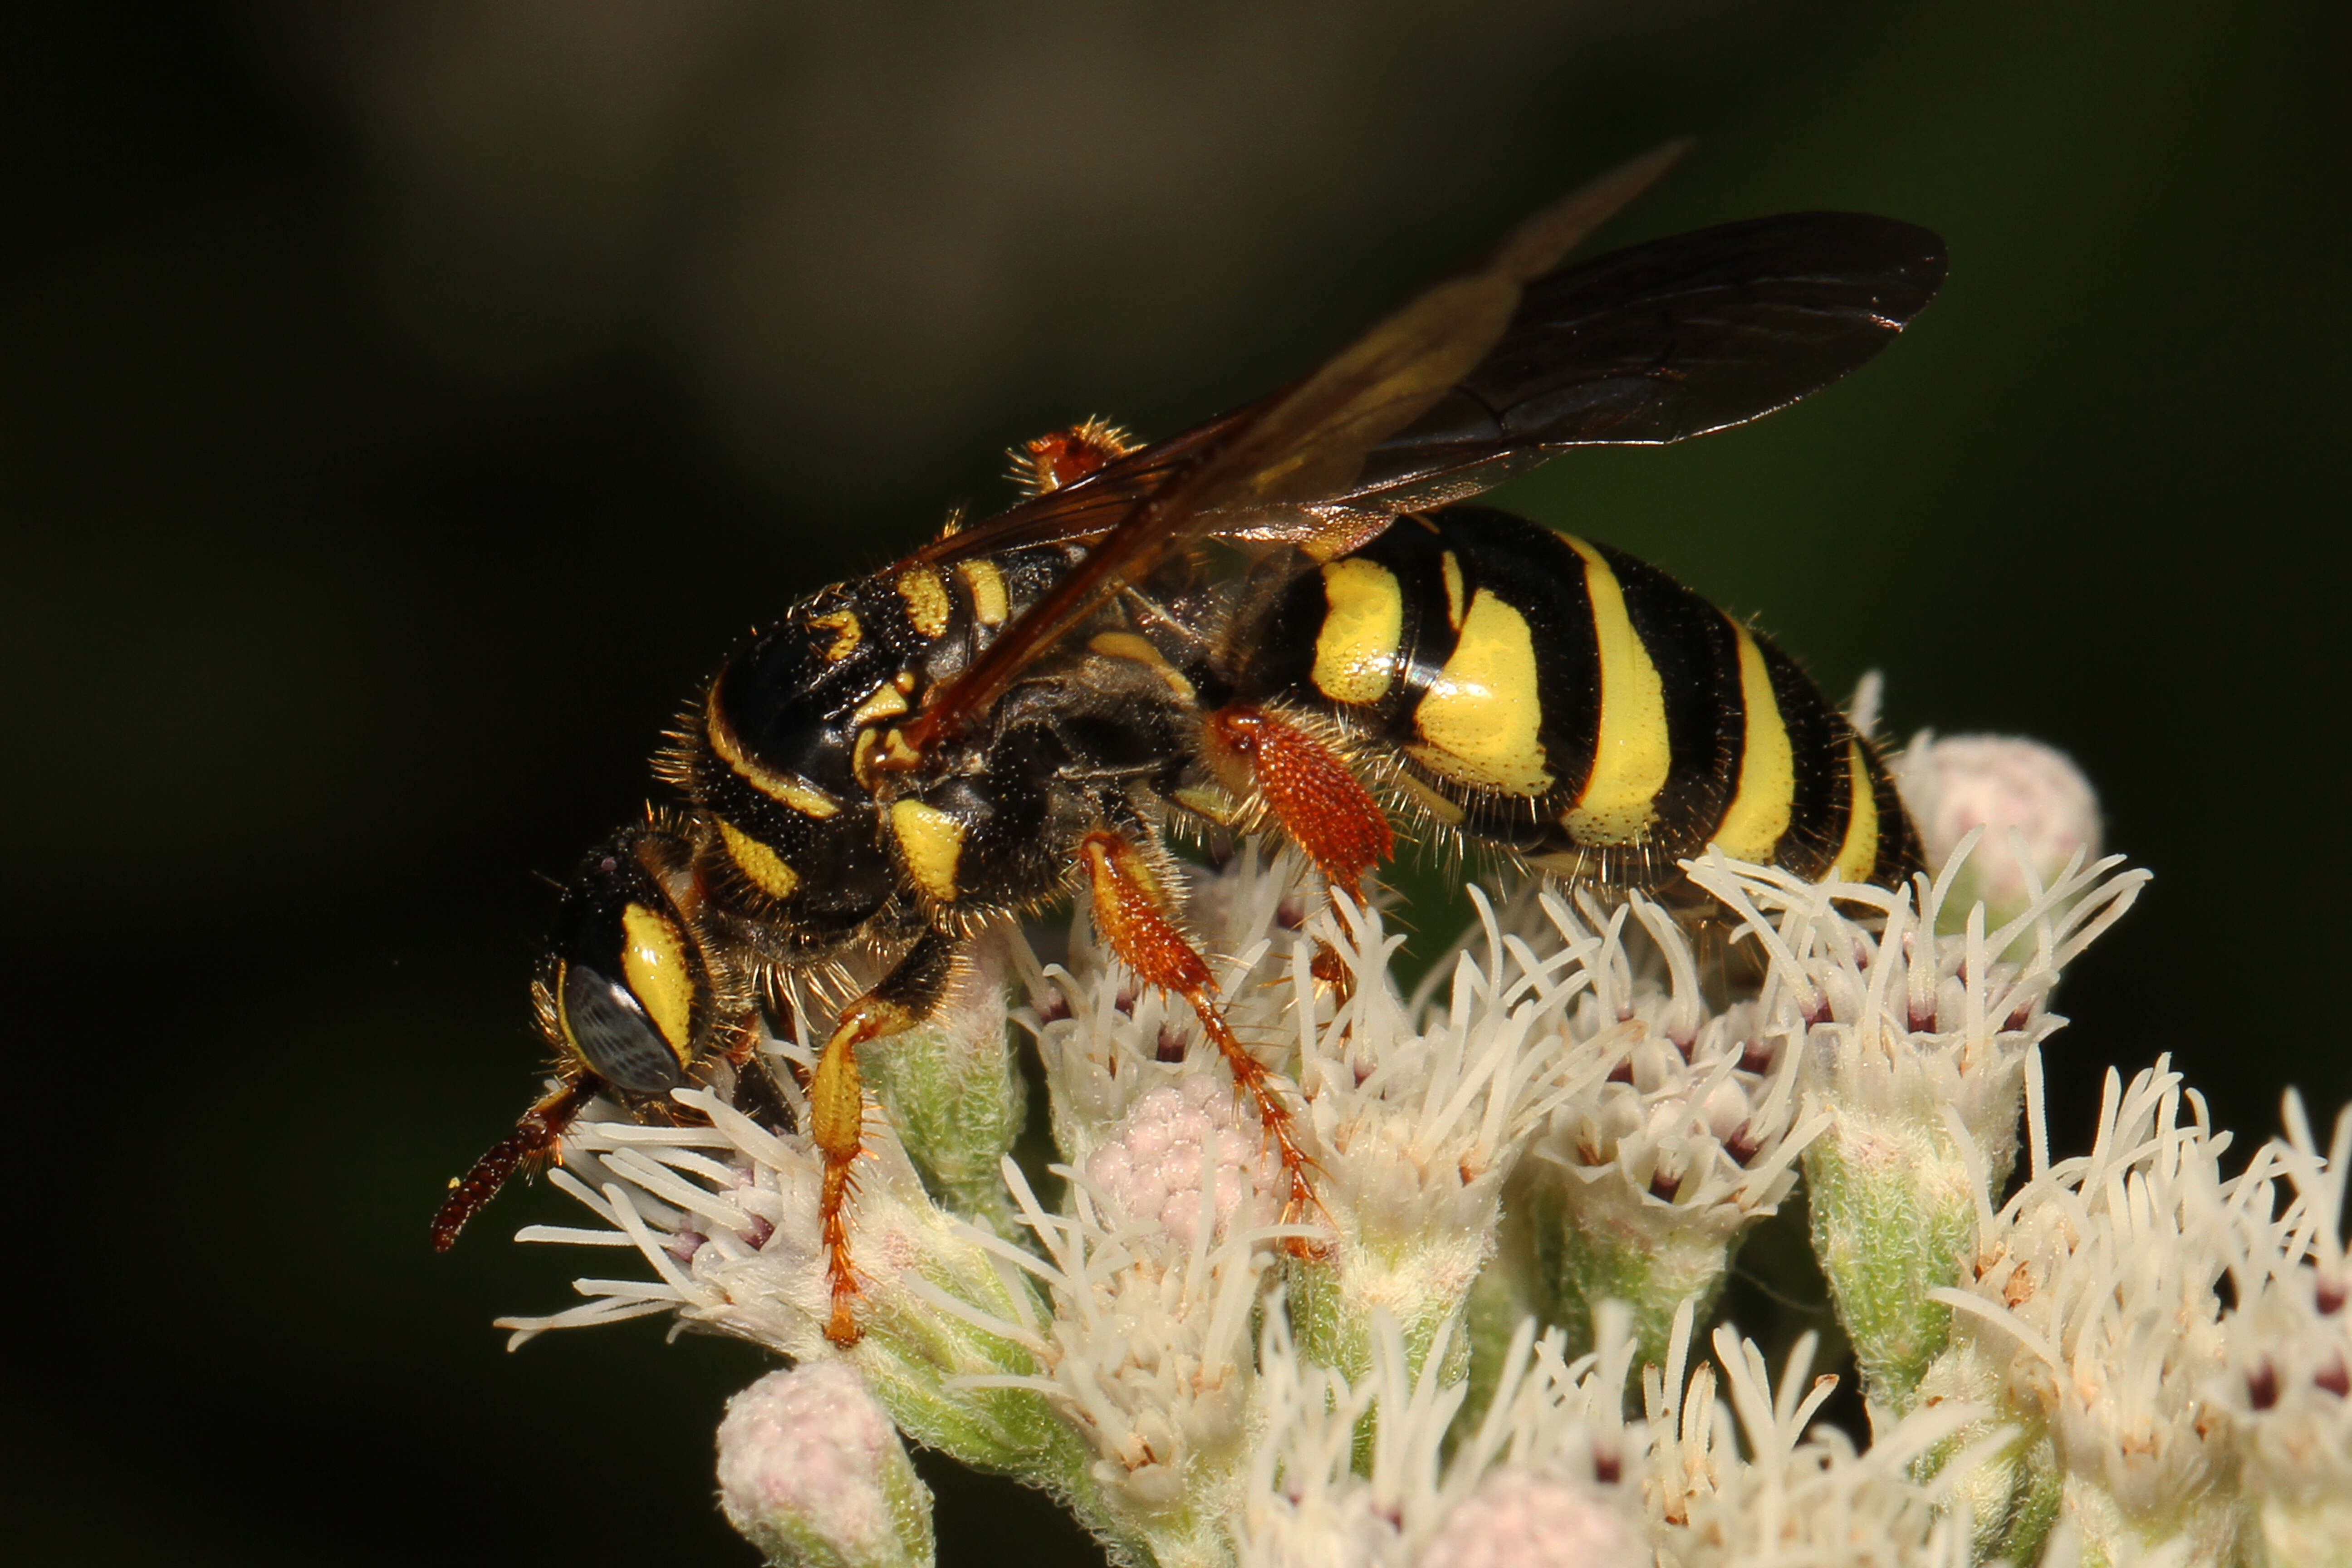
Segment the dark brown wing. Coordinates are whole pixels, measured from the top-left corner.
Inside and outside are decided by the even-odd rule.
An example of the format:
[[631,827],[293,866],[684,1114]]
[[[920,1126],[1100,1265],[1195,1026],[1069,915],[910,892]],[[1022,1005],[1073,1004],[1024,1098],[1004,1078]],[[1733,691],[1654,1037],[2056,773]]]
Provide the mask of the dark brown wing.
[[1725,225],[1633,247],[1559,270],[1531,284],[1509,328],[1478,366],[1423,416],[1369,452],[1353,484],[1315,510],[1327,519],[1339,510],[1381,517],[1470,495],[1574,445],[1666,443],[1741,424],[1809,395],[1874,356],[1931,300],[1945,276],[1944,246],[1930,230],[1856,213],[1805,213]]
[[[1523,223],[1479,262],[1436,283],[1297,384],[1193,432],[1110,466],[1088,479],[941,542],[934,560],[1054,538],[1093,538],[1097,486],[1104,496],[1135,494],[1150,472],[1164,464],[1167,476],[1128,506],[1075,571],[1003,633],[960,677],[937,689],[903,731],[902,765],[919,766],[930,749],[994,701],[1024,667],[1117,592],[1194,540],[1218,532],[1238,535],[1278,508],[1305,520],[1305,505],[1347,491],[1373,447],[1413,423],[1475,370],[1512,326],[1528,285],[1553,270],[1566,253],[1678,161],[1685,144],[1673,143],[1629,162]],[[1078,532],[1056,532],[1082,514],[1087,526]]]

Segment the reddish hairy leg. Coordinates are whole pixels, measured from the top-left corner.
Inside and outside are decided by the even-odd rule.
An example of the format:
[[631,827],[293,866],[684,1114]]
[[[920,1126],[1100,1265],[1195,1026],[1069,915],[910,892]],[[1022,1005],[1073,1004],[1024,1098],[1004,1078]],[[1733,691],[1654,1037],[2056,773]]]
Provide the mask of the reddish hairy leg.
[[1284,1220],[1294,1220],[1316,1201],[1307,1174],[1311,1163],[1297,1144],[1293,1112],[1276,1091],[1275,1074],[1244,1047],[1223,1017],[1205,961],[1166,914],[1167,896],[1149,861],[1134,845],[1113,832],[1097,830],[1081,842],[1081,857],[1089,878],[1097,925],[1117,956],[1146,984],[1182,997],[1193,1009],[1209,1038],[1223,1054],[1238,1090],[1254,1108],[1265,1136],[1277,1150],[1286,1178]]
[[[1385,812],[1339,754],[1289,721],[1253,706],[1235,704],[1208,714],[1203,725],[1210,760],[1234,788],[1253,791],[1327,879],[1335,900],[1340,889],[1360,900],[1362,876],[1394,854],[1394,836]],[[1334,952],[1325,946],[1318,954],[1313,968],[1318,980],[1344,984],[1347,975]]]

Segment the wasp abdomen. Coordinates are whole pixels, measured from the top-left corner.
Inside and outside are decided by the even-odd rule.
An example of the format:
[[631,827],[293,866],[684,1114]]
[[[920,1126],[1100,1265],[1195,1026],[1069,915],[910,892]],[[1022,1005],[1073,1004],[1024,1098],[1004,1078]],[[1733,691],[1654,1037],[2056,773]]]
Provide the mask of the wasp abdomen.
[[1447,823],[1579,880],[1648,889],[1674,878],[1676,861],[1717,842],[1727,852],[1820,879],[1889,882],[1916,868],[1916,837],[1873,749],[1785,655],[1654,566],[1490,509],[1460,506],[1401,520],[1370,543],[1272,592],[1234,646],[1246,651],[1237,684],[1245,698],[1300,702],[1328,711],[1360,737],[1395,749],[1398,792]]

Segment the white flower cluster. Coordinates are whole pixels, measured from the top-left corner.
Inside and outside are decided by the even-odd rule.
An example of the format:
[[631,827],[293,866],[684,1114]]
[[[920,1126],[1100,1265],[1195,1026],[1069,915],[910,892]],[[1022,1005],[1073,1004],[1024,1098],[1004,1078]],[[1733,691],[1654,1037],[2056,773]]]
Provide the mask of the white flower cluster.
[[[2041,1128],[2039,1056],[2060,971],[2130,905],[2143,877],[2086,859],[2096,828],[2035,833],[2014,790],[1916,888],[1826,887],[1710,856],[1688,873],[1715,912],[1572,899],[1541,885],[1476,899],[1478,923],[1414,997],[1391,979],[1398,938],[1377,910],[1331,904],[1297,860],[1244,843],[1226,866],[1194,877],[1187,909],[1239,1037],[1274,1070],[1312,1170],[1313,1203],[1288,1210],[1281,1164],[1189,1010],[1139,987],[1076,921],[1064,963],[1042,964],[1018,939],[990,945],[940,1021],[870,1050],[879,1101],[848,1210],[863,1341],[832,1347],[814,1149],[702,1089],[677,1094],[698,1125],[579,1122],[552,1176],[603,1223],[523,1236],[633,1252],[650,1278],[581,1279],[581,1305],[509,1324],[515,1337],[654,1312],[764,1344],[799,1364],[743,1395],[722,1435],[722,1500],[738,1526],[778,1563],[922,1563],[932,1550],[919,1484],[858,1388],[911,1440],[1054,1492],[1122,1563],[1458,1568],[1833,1565],[2352,1564],[2352,1427],[2342,1199],[2352,1120],[2323,1156],[2291,1101],[2287,1134],[2231,1177],[2197,1103],[2163,1068],[2110,1093],[2095,1152],[2053,1163]],[[1857,1360],[1874,1437],[1867,1447],[1816,1416],[1829,1391],[1805,1337],[1775,1384],[1757,1346],[1717,1328],[1712,1364],[1689,1364],[1740,1240],[1802,1177],[1815,1253]],[[1985,823],[2005,826],[2017,894],[2000,918],[1952,901]],[[1011,1156],[1027,1112],[1016,1053],[1034,1043],[1057,1161],[1024,1165]],[[813,1058],[805,1041],[771,1041],[790,1108]],[[2004,1204],[2028,1100],[2026,1176]],[[1933,771],[1941,742],[1912,752],[1906,778]],[[871,1468],[814,1491],[793,1475]]]
[[1353,1384],[1331,1369],[1301,1364],[1276,1316],[1267,1332],[1268,1436],[1237,1553],[1244,1568],[1292,1568],[1340,1563],[1382,1568],[1746,1568],[1813,1563],[1865,1568],[1967,1568],[1966,1522],[1942,1507],[1947,1486],[1914,1477],[1916,1463],[1973,1416],[1962,1406],[1908,1416],[1863,1455],[1840,1430],[1810,1425],[1837,1380],[1807,1380],[1815,1341],[1801,1338],[1776,1389],[1759,1348],[1724,1328],[1713,1335],[1718,1367],[1701,1365],[1685,1379],[1696,1303],[1685,1301],[1673,1317],[1664,1363],[1642,1371],[1643,1417],[1629,1422],[1622,1413],[1635,1347],[1626,1307],[1612,1302],[1596,1314],[1596,1349],[1568,1362],[1558,1330],[1537,1340],[1528,1321],[1506,1347],[1493,1399],[1474,1426],[1459,1419],[1465,1384],[1444,1383],[1431,1356],[1415,1375],[1392,1321],[1381,1319],[1371,1373]]
[[2045,1006],[2063,968],[2130,907],[2147,874],[2116,871],[2113,858],[2086,866],[2079,850],[2046,889],[2034,878],[2024,908],[1990,932],[1982,904],[1970,906],[1959,934],[1939,935],[1946,899],[1982,836],[1975,829],[1963,837],[1933,882],[1902,891],[1806,882],[1784,871],[1737,866],[1713,855],[1692,867],[1691,879],[1738,919],[1769,962],[1756,1007],[1788,1053],[1804,1058],[1801,1077],[1827,1123],[1807,1145],[1802,1161],[1817,1253],[1854,1347],[1872,1405],[1898,1415],[1948,1332],[1948,1310],[1930,1293],[1956,1277],[1979,1209],[2013,1166],[2023,1081],[2040,1043],[2065,1023]]
[[[2038,1091],[2028,1098],[2033,1163],[2029,1176],[2001,1210],[1979,1213],[1972,1262],[1960,1284],[1936,1293],[1965,1316],[1921,1391],[1985,1398],[2012,1435],[2002,1450],[1963,1478],[1984,1551],[2028,1560],[2053,1524],[2063,1524],[2094,1561],[2167,1560],[2188,1563],[2352,1562],[2352,1331],[2344,1310],[2343,1163],[2352,1150],[2352,1111],[2341,1118],[2328,1158],[2315,1153],[2298,1099],[2287,1099],[2288,1141],[2265,1144],[2239,1175],[2225,1177],[2221,1158],[2231,1139],[2209,1126],[2202,1103],[2162,1061],[2125,1086],[2110,1072],[2092,1153],[2051,1163]],[[2216,1287],[2227,1274],[2237,1306],[2226,1310]]]
[[[1801,1052],[1789,1047],[1793,1024],[1773,1021],[1752,998],[1710,1008],[1690,931],[1654,903],[1633,900],[1605,913],[1586,901],[1580,922],[1555,895],[1538,891],[1519,900],[1517,926],[1550,928],[1550,948],[1580,958],[1589,983],[1563,1020],[1565,1033],[1602,1072],[1560,1100],[1511,1187],[1504,1242],[1517,1268],[1490,1272],[1482,1328],[1506,1332],[1526,1310],[1563,1327],[1581,1349],[1593,1307],[1609,1300],[1635,1305],[1638,1345],[1649,1361],[1663,1356],[1672,1317],[1685,1300],[1711,1302],[1725,1277],[1732,1247],[1753,1220],[1773,1214],[1796,1183],[1796,1159],[1828,1122],[1800,1098]],[[1533,952],[1546,933],[1537,928],[1504,940],[1487,921],[1488,949]],[[1492,1300],[1507,1283],[1521,1289],[1508,1303]],[[1720,930],[1702,932],[1720,951]]]
[[2224,1319],[2226,1370],[2207,1391],[2232,1420],[2244,1493],[2256,1500],[2255,1528],[2272,1562],[2352,1565],[2352,1284],[2345,1241],[2347,1163],[2352,1163],[2352,1108],[2339,1113],[2325,1156],[2316,1150],[2300,1098],[2289,1093],[2284,1104],[2285,1139],[2266,1143],[2243,1175],[2222,1237],[2237,1305]]

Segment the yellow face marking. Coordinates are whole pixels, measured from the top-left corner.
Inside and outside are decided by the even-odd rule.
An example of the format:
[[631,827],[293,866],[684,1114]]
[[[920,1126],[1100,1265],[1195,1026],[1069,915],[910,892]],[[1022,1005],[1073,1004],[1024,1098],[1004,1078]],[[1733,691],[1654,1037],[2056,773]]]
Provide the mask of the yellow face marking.
[[622,911],[624,942],[621,958],[623,982],[637,998],[681,1065],[687,1064],[690,1051],[694,983],[687,963],[683,935],[670,920],[646,906],[631,902]]
[[1401,586],[1393,574],[1376,562],[1350,557],[1321,567],[1327,601],[1326,614],[1318,636],[1312,678],[1318,690],[1334,701],[1354,704],[1377,703],[1391,686],[1402,626],[1403,606]]
[[1622,845],[1642,842],[1656,816],[1654,799],[1669,776],[1671,755],[1662,680],[1628,614],[1622,587],[1601,556],[1583,542],[1570,538],[1567,541],[1585,560],[1588,593],[1596,630],[1601,680],[1595,753],[1591,773],[1579,800],[1559,819],[1573,838],[1582,845]]
[[1465,602],[1464,579],[1458,558],[1453,551],[1446,551],[1441,556],[1441,572],[1447,602],[1447,614],[1450,626],[1458,631],[1462,625]]
[[1089,640],[1088,647],[1095,653],[1140,663],[1153,669],[1181,701],[1194,700],[1196,691],[1190,680],[1172,666],[1150,640],[1135,633],[1112,632],[1100,634]]
[[884,682],[877,685],[852,715],[852,723],[862,726],[883,719],[902,715],[909,710],[906,694],[893,682]]
[[1712,837],[1726,855],[1752,862],[1770,864],[1790,821],[1794,792],[1793,750],[1772,689],[1768,667],[1750,632],[1734,622],[1746,727],[1741,765],[1732,802]]
[[837,636],[822,655],[828,663],[840,661],[855,650],[862,639],[862,626],[854,612],[845,609],[811,618],[811,627],[834,630]]
[[974,619],[982,626],[992,627],[1004,622],[1009,616],[1009,598],[1002,573],[993,563],[981,559],[961,563],[957,569],[972,601]]
[[1860,740],[1849,740],[1849,773],[1851,808],[1847,831],[1837,858],[1822,879],[1828,881],[1863,882],[1875,865],[1878,857],[1879,816],[1870,774]]
[[924,894],[940,902],[951,902],[958,895],[957,875],[965,828],[963,822],[922,802],[901,799],[892,804],[890,820],[910,877]]
[[800,875],[771,847],[741,831],[722,818],[719,823],[722,840],[732,861],[749,880],[769,895],[779,900],[792,899],[801,882]]
[[764,767],[746,753],[719,712],[714,708],[706,713],[705,734],[713,751],[736,773],[761,794],[808,817],[822,820],[837,815],[840,806],[830,795],[793,775],[779,773]]
[[920,566],[907,572],[898,578],[897,587],[905,604],[909,622],[919,635],[928,638],[939,637],[946,629],[951,617],[952,604],[945,585],[934,569]]
[[1521,612],[1484,588],[1472,596],[1453,655],[1414,711],[1423,742],[1405,750],[1434,772],[1463,783],[1523,795],[1539,795],[1555,784],[1538,733],[1540,720],[1536,657],[1530,630]]

